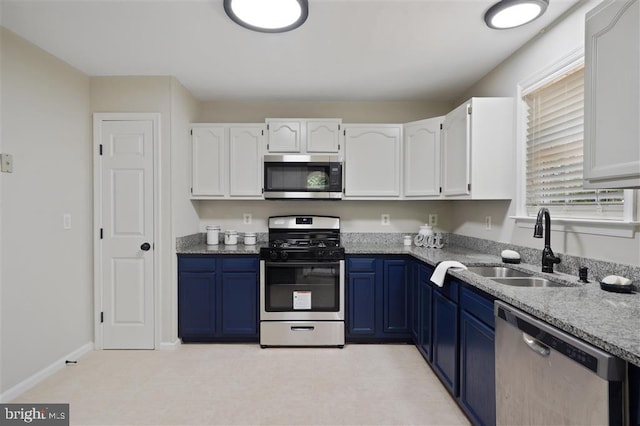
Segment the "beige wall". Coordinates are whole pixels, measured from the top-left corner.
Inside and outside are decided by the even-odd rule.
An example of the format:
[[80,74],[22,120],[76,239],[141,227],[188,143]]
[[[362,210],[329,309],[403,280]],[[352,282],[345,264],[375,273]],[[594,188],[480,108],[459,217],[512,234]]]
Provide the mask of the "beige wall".
[[403,123],[442,115],[451,110],[452,103],[434,102],[401,101],[393,102],[278,102],[258,101],[229,102],[204,102],[199,122],[238,122],[243,123],[264,122],[265,118],[341,118],[344,123]]
[[[471,88],[461,97],[461,101],[472,96],[516,96],[517,84],[536,74],[557,63],[572,52],[584,46],[584,14],[601,2],[597,0],[588,0],[564,20],[526,45],[492,71]],[[541,241],[532,237],[533,229],[519,227],[509,216],[516,215],[516,202],[455,202],[452,206],[452,231],[459,234],[517,244],[537,248],[542,246]],[[556,252],[634,265],[640,265],[640,238],[636,228],[635,236],[631,238],[616,237],[572,232],[552,231],[552,247]],[[492,230],[488,231],[484,229],[484,216],[492,216],[493,222]]]
[[[0,195],[1,317],[0,343],[1,347],[0,392],[5,392],[62,357],[93,341],[92,210],[92,162],[91,119],[89,114],[90,84],[87,76],[4,29],[0,28],[1,46],[2,125],[1,134],[2,152],[12,154],[14,159],[14,173],[0,173],[2,191]],[[71,229],[63,230],[63,216],[66,212],[71,215]]]

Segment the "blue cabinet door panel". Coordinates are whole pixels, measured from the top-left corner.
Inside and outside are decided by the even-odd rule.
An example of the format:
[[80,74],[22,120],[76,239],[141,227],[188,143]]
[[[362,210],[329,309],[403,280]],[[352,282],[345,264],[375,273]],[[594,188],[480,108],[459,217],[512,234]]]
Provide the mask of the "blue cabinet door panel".
[[180,274],[179,297],[179,332],[181,337],[214,335],[216,326],[215,315],[216,296],[215,292],[216,274],[212,272],[208,273],[196,272],[183,272]]
[[484,425],[495,425],[495,367],[494,330],[466,311],[462,309],[460,328],[460,401],[465,411],[475,424]]
[[384,280],[383,284],[384,288],[384,310],[384,318],[383,331],[386,333],[409,333],[408,306],[408,290],[406,276],[406,265],[404,260],[384,260]]
[[420,323],[418,344],[418,348],[423,355],[428,361],[432,361],[432,286],[427,282],[421,281],[419,287],[420,317]]
[[457,304],[447,299],[438,291],[433,291],[433,364],[435,371],[440,377],[445,385],[454,396],[457,396],[458,372],[458,311]]
[[349,310],[348,315],[348,329],[350,334],[359,335],[371,335],[375,334],[376,328],[376,276],[375,272],[361,272],[353,273],[349,272],[349,277],[348,290],[349,288],[348,303]]
[[257,274],[253,272],[227,272],[222,274],[220,305],[221,320],[220,318],[222,335],[257,335],[258,320],[257,316],[258,312],[258,283]]

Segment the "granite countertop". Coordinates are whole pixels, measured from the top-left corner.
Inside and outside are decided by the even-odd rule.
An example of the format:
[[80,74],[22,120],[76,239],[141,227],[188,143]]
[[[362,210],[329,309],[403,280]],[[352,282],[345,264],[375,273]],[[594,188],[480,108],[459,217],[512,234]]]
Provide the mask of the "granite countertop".
[[[603,291],[595,280],[585,284],[578,282],[578,277],[557,272],[550,274],[540,272],[540,265],[522,264],[508,266],[513,268],[531,272],[538,276],[564,282],[568,287],[540,287],[534,288],[507,286],[468,271],[450,271],[451,275],[501,300],[631,363],[640,366],[640,293],[624,294]],[[448,245],[441,249],[430,249],[393,243],[377,244],[351,243],[344,244],[346,254],[392,255],[399,254],[410,255],[415,258],[433,266],[443,260],[456,260],[468,266],[498,265],[502,263],[499,256],[488,254],[462,247]],[[208,246],[202,242],[197,242],[179,248],[178,254],[259,254],[259,249],[266,245],[260,243],[253,246],[245,246],[241,244],[234,246]]]

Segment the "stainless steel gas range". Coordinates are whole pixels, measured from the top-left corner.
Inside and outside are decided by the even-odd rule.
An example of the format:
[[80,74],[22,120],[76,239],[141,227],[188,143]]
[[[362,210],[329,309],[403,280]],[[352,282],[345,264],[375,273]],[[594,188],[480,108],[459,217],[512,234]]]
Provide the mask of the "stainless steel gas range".
[[340,243],[340,221],[339,217],[319,216],[278,216],[269,218],[269,247],[262,248],[260,254],[260,343],[263,348],[269,346],[332,346],[343,347],[345,339],[344,316],[345,306],[345,280],[344,249]]

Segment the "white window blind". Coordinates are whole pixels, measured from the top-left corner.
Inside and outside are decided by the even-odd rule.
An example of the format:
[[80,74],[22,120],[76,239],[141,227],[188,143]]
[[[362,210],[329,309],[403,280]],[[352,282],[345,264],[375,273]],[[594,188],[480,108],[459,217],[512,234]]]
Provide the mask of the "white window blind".
[[584,98],[584,66],[580,66],[544,85],[524,94],[523,99],[526,105],[526,206],[528,215],[535,215],[540,207],[547,207],[554,215],[577,218],[623,219],[624,190],[587,190],[582,187],[583,151]]

